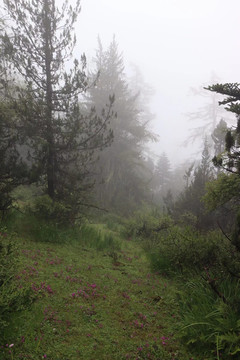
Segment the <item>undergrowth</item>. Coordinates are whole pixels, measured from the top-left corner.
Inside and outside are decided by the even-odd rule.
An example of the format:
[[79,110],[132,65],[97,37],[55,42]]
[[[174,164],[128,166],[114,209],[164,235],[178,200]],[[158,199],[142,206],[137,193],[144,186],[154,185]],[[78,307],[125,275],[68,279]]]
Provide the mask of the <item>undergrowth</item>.
[[202,352],[209,359],[239,359],[240,347],[239,348],[240,316],[240,294],[239,296],[240,285],[238,281],[232,283],[230,279],[222,283],[220,289],[226,299],[226,303],[210,290],[212,289],[201,281],[190,281],[184,286],[184,290],[179,302],[180,306],[181,320],[180,336],[185,343],[189,345],[193,352],[198,353]]
[[231,276],[231,272],[237,274],[239,270],[239,261],[238,254],[224,236],[215,231],[202,234],[190,225],[177,224],[168,216],[159,217],[156,213],[145,214],[138,213],[135,218],[123,221],[112,218],[102,224],[85,222],[76,226],[60,227],[31,215],[13,212],[7,223],[9,229],[17,231],[15,235],[10,235],[1,231],[1,281],[0,310],[2,359],[40,359],[45,358],[53,360],[74,359],[126,359],[179,360],[238,360],[240,351],[239,335],[240,331],[240,286],[238,278]]
[[174,297],[177,301],[179,308],[179,320],[176,334],[195,356],[202,354],[202,359],[214,360],[227,359],[239,359],[240,354],[240,341],[239,337],[240,327],[240,303],[239,286],[240,254],[236,246],[218,230],[202,233],[185,220],[177,223],[167,215],[160,216],[145,212],[142,214],[138,212],[134,218],[129,220],[127,231],[135,237],[137,243],[142,246],[150,263],[152,271],[159,273],[159,276],[164,276],[175,282],[176,290]]

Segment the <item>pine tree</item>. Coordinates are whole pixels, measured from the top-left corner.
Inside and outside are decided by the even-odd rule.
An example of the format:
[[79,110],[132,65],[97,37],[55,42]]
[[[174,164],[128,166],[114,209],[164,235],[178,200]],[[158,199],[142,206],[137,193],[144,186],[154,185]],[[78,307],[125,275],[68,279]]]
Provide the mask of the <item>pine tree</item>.
[[[65,0],[60,11],[56,6],[55,0],[4,0],[5,8],[11,20],[11,33],[5,35],[3,39],[8,58],[24,86],[18,86],[13,103],[15,112],[20,121],[18,130],[28,151],[32,166],[32,178],[41,181],[51,199],[64,201],[77,209],[90,186],[88,165],[92,160],[94,150],[105,148],[112,136],[111,131],[105,132],[107,124],[111,116],[111,102],[101,116],[97,116],[93,108],[87,115],[80,104],[81,97],[88,87],[87,77],[85,72],[86,64],[86,58],[83,54],[80,61],[76,59],[72,62],[72,53],[76,40],[73,34],[73,28],[80,10],[80,1],[73,7]],[[73,64],[71,71],[66,72],[66,64]]]
[[161,192],[162,195],[166,195],[167,191],[172,186],[170,185],[171,179],[171,167],[170,162],[165,152],[163,152],[160,156],[157,163],[154,176],[155,182],[154,180],[156,187],[157,191]]
[[240,175],[240,150],[239,152],[240,145],[240,84],[236,83],[227,83],[225,84],[216,84],[208,87],[207,89],[213,92],[228,96],[224,100],[219,102],[219,105],[225,105],[225,109],[235,114],[237,122],[236,125],[226,130],[225,141],[225,152],[218,155],[214,157],[213,161],[215,165],[229,172],[234,173]]
[[227,124],[222,118],[219,123],[218,123],[211,136],[212,136],[212,138],[214,143],[215,157],[225,151],[225,138],[227,131]]
[[5,50],[3,42],[4,30],[5,25],[2,19],[0,21],[0,93],[0,211],[3,216],[8,209],[12,206],[12,190],[26,180],[26,169],[21,159],[18,149],[18,136],[15,125],[16,123],[16,116],[6,96],[7,76],[7,69],[5,61]]
[[237,254],[240,249],[240,229],[239,194],[240,159],[240,83],[226,83],[224,84],[216,84],[208,87],[207,89],[211,91],[226,96],[223,100],[219,102],[219,105],[224,105],[226,110],[234,114],[236,118],[236,125],[225,129],[225,151],[215,156],[213,160],[214,165],[226,172],[220,175],[213,184],[209,184],[208,193],[205,198],[205,201],[213,208],[220,208],[220,214],[226,212],[222,210],[229,209],[227,217],[225,213],[224,219],[221,219],[221,225],[225,226],[231,235],[227,237],[235,248]]
[[153,137],[151,133],[147,128],[148,120],[144,119],[144,113],[139,109],[138,96],[138,91],[135,93],[130,89],[128,81],[124,72],[124,62],[122,54],[118,51],[118,45],[114,37],[108,48],[104,50],[99,38],[98,47],[95,58],[96,71],[92,75],[93,80],[99,72],[99,77],[95,87],[90,90],[90,95],[86,100],[89,107],[95,105],[98,114],[101,110],[101,104],[105,104],[110,94],[114,99],[113,109],[117,116],[111,119],[110,126],[113,131],[114,137],[112,145],[100,154],[100,159],[98,166],[95,170],[97,174],[96,178],[97,184],[96,195],[102,206],[124,214],[128,213],[144,200],[147,198],[147,184],[152,176],[149,173],[144,154],[144,144]]
[[12,191],[19,185],[25,182],[27,178],[27,171],[26,167],[22,161],[21,157],[18,150],[18,138],[16,130],[14,125],[15,115],[6,100],[2,99],[0,101],[0,211],[4,216],[5,212],[12,206],[13,197],[12,199]]

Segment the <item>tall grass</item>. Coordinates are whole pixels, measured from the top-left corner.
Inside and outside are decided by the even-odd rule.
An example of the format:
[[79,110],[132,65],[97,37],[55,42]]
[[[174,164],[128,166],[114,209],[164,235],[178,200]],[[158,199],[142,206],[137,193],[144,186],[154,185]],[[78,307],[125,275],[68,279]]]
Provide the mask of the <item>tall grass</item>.
[[39,242],[53,243],[78,243],[81,245],[96,249],[100,251],[105,249],[118,250],[120,249],[120,239],[116,233],[102,226],[90,224],[62,226],[61,227],[53,222],[47,221],[43,219],[40,219],[33,214],[29,213],[22,213],[16,210],[11,213],[5,221],[5,225],[11,232],[15,232],[20,236]]
[[6,219],[4,224],[10,232],[16,232],[20,237],[25,237],[34,241],[40,242],[59,243],[70,242],[78,237],[78,231],[77,227],[69,226],[59,227],[56,223],[37,218],[35,215],[26,211],[25,213],[14,210],[9,215]]
[[240,285],[239,281],[231,281],[228,279],[221,284],[220,289],[226,300],[225,302],[212,292],[211,288],[203,281],[189,281],[185,286],[179,301],[181,317],[181,326],[179,334],[182,339],[186,343],[197,353],[204,350],[204,354],[209,360],[214,359],[239,359],[240,353],[240,340],[239,336],[240,330]]
[[80,230],[79,231],[79,239],[80,243],[88,247],[97,249],[98,250],[106,250],[104,249],[119,250],[120,248],[120,240],[112,233],[108,231],[103,230],[88,224],[81,226]]

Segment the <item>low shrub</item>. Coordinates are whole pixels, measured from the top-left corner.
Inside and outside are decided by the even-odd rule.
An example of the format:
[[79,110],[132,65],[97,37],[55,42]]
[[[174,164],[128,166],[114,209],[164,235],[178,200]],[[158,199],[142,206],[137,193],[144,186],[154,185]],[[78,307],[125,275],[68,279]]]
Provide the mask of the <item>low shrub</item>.
[[65,204],[59,201],[55,201],[52,199],[47,195],[43,195],[37,197],[34,202],[31,210],[35,216],[37,218],[44,221],[55,224],[53,225],[64,226],[71,224],[69,223],[74,223],[75,221],[73,214],[73,209]]
[[154,261],[156,253],[160,257],[167,259],[172,270],[172,271],[176,273],[180,271],[182,274],[186,272],[196,272],[203,271],[205,269],[219,268],[221,265],[221,254],[224,254],[227,246],[225,238],[218,232],[212,232],[205,235],[201,234],[192,228],[184,226],[186,227],[173,226],[167,230],[164,236],[159,236],[158,242],[155,248],[149,251],[151,262],[154,269],[161,271],[161,268],[157,269],[157,265]]
[[15,240],[14,236],[7,233],[5,229],[0,228],[0,340],[3,344],[4,336],[4,332],[9,323],[12,314],[13,314],[20,310],[28,308],[31,304],[34,298],[30,286],[23,287],[19,287],[16,280],[16,276],[18,271],[19,262],[18,251]]
[[190,346],[190,351],[196,350],[196,355],[204,351],[203,357],[210,360],[223,359],[239,359],[240,347],[239,333],[240,329],[240,282],[239,278],[240,268],[240,254],[235,245],[219,231],[209,231],[205,233],[198,232],[192,225],[178,225],[168,220],[168,226],[160,231],[145,232],[145,236],[140,237],[142,244],[146,251],[154,271],[173,277],[179,281],[181,291],[177,293],[180,310],[180,325],[179,334],[184,342]]
[[51,222],[47,222],[44,220],[33,217],[35,216],[31,216],[26,219],[26,221],[29,225],[25,231],[26,235],[32,240],[36,241],[54,243],[68,243],[79,238],[78,230],[77,226],[60,227],[56,224]]
[[173,223],[172,219],[166,215],[162,215],[156,210],[150,210],[146,211],[140,211],[136,212],[134,216],[125,222],[125,236],[129,237],[138,238],[144,240],[149,239],[153,241],[159,237],[159,233],[164,231],[170,227]]

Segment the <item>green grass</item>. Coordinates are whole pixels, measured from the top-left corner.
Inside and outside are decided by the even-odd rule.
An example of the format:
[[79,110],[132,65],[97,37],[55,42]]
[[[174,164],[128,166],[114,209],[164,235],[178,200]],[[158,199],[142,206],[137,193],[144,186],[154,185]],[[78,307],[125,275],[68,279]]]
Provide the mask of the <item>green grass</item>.
[[213,356],[208,359],[239,359],[240,350],[239,345],[239,333],[240,329],[239,312],[239,280],[232,283],[230,279],[226,279],[221,285],[220,290],[225,297],[227,302],[222,301],[203,281],[190,281],[185,284],[184,291],[181,295],[179,300],[181,317],[181,335],[185,342],[197,352],[207,353]]
[[[40,242],[32,241],[26,238],[16,238],[20,256],[21,266],[16,278],[16,287],[30,285],[36,299],[29,309],[15,313],[5,333],[5,338],[0,351],[0,358],[5,360],[12,359],[22,360],[27,359],[39,360],[44,358],[53,360],[102,359],[131,359],[190,360],[191,357],[178,342],[175,337],[175,331],[178,322],[177,305],[173,298],[174,287],[169,281],[150,272],[148,261],[137,243],[121,239],[116,232],[103,225],[87,225],[80,230],[79,236],[61,243]],[[9,349],[10,343],[14,345]]]

